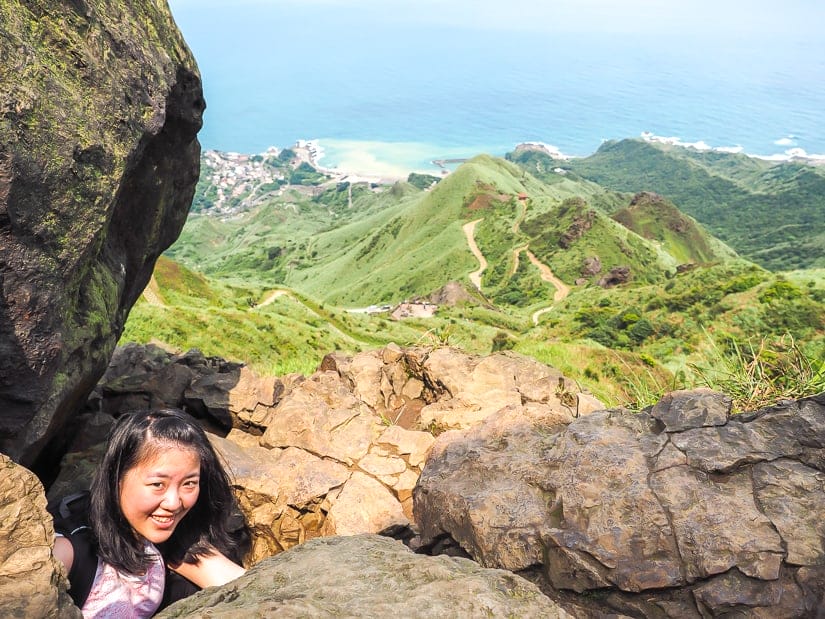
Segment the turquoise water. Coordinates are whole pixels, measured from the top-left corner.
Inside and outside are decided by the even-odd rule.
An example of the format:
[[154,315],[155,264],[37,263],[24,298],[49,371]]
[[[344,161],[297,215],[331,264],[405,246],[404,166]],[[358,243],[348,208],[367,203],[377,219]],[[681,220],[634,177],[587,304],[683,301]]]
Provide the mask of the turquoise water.
[[[502,23],[440,13],[398,16],[376,1],[305,0],[301,2],[237,0],[232,3],[170,1],[175,16],[200,65],[208,107],[200,139],[205,148],[252,153],[293,144],[298,139],[317,139],[325,151],[324,164],[335,165],[350,158],[364,165],[385,165],[432,170],[431,159],[471,156],[481,152],[500,155],[522,141],[541,141],[572,155],[588,155],[605,140],[639,136],[643,132],[721,147],[738,147],[751,154],[774,155],[795,147],[809,154],[825,154],[825,39],[814,31],[825,23],[824,10],[804,0],[780,4],[755,1],[747,14],[699,15],[684,11],[678,21],[639,12],[617,26],[574,15],[564,25],[548,13]],[[696,12],[727,3],[695,3]],[[493,6],[482,0],[465,8]]]

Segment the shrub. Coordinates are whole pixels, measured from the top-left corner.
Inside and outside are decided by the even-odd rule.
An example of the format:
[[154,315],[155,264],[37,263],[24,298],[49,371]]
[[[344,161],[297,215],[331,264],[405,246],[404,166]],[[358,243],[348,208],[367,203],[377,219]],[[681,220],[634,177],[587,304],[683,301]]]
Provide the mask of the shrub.
[[492,339],[491,348],[491,352],[495,352],[505,350],[511,350],[515,345],[516,341],[503,331],[498,331]]
[[628,333],[631,339],[637,344],[639,344],[649,337],[654,333],[654,329],[649,320],[645,318],[641,318],[628,329]]
[[779,299],[791,299],[800,297],[802,293],[793,283],[783,279],[778,279],[762,291],[758,298],[761,303],[767,303]]
[[759,284],[764,278],[757,273],[746,273],[738,276],[730,280],[721,286],[721,288],[726,294],[743,292]]

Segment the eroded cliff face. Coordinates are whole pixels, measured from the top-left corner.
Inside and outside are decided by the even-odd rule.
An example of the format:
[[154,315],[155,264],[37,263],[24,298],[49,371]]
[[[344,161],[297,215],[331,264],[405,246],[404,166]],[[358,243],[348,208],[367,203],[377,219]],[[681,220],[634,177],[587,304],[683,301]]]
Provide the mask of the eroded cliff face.
[[205,106],[197,67],[163,0],[137,0],[127,3],[104,0],[0,0],[0,450],[26,465],[34,464],[49,439],[56,435],[103,374],[130,309],[149,279],[157,256],[176,239],[184,223],[198,177],[200,146],[196,138]]

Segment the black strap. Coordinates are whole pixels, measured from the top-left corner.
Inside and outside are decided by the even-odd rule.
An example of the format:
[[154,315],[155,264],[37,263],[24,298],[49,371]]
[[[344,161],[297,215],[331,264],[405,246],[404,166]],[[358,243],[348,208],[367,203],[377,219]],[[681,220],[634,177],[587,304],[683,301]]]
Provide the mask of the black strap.
[[81,608],[87,599],[92,587],[97,568],[98,558],[95,552],[96,548],[90,527],[84,527],[67,536],[72,545],[74,553],[73,563],[68,576],[70,584],[69,594],[77,606]]
[[89,501],[90,495],[89,491],[85,491],[63,497],[53,512],[54,524],[55,531],[68,539],[72,545],[74,557],[68,576],[70,584],[69,594],[78,607],[82,607],[86,600],[91,590],[96,572],[98,560],[96,550],[96,542],[89,524]]

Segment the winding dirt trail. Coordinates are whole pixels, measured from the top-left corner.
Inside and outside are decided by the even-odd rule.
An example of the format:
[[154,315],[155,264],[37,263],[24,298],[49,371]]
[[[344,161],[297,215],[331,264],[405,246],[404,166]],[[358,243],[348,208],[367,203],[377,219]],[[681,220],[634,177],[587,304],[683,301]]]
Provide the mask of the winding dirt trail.
[[520,263],[520,254],[528,248],[528,245],[523,245],[513,250],[513,265],[508,276],[512,277],[517,271],[519,267]]
[[265,300],[250,309],[254,309],[266,306],[273,303],[276,299],[282,296],[291,294],[286,290],[274,290]]
[[[513,266],[510,272],[511,276],[518,270],[520,255],[524,251],[532,264],[538,268],[542,280],[551,284],[556,289],[553,297],[554,303],[563,300],[568,296],[570,289],[562,280],[555,276],[550,267],[540,261],[529,249],[529,245],[523,245],[513,250]],[[474,237],[475,226],[484,218],[469,222],[462,227],[466,237],[470,250],[479,262],[480,268],[469,274],[469,279],[481,293],[481,276],[489,264],[476,244]],[[532,315],[532,322],[536,326],[541,315],[552,310],[553,305],[535,311]]]
[[518,234],[520,230],[520,225],[525,218],[527,213],[528,208],[528,204],[526,199],[520,199],[519,201],[521,205],[521,211],[519,215],[513,225],[512,229],[513,233]]
[[165,304],[157,292],[158,288],[158,284],[153,274],[149,282],[143,291],[142,294],[146,301],[151,305],[161,307],[165,307]]
[[542,280],[549,282],[556,288],[556,292],[554,294],[554,301],[561,301],[569,295],[570,289],[563,281],[556,277],[550,268],[546,265],[538,260],[534,254],[525,248],[526,253],[531,263],[539,269]]
[[[570,289],[564,282],[557,277],[548,266],[538,260],[534,254],[525,247],[524,249],[531,263],[539,269],[542,280],[552,284],[557,289],[553,296],[554,302],[560,301],[568,296]],[[551,305],[544,308],[539,309],[532,314],[532,321],[534,325],[538,325],[540,316],[552,310],[555,305]]]
[[474,231],[477,224],[483,220],[483,218],[469,222],[462,227],[465,234],[470,250],[479,262],[480,268],[476,271],[469,274],[469,279],[481,293],[481,277],[488,265],[487,261],[479,249],[474,238]]

